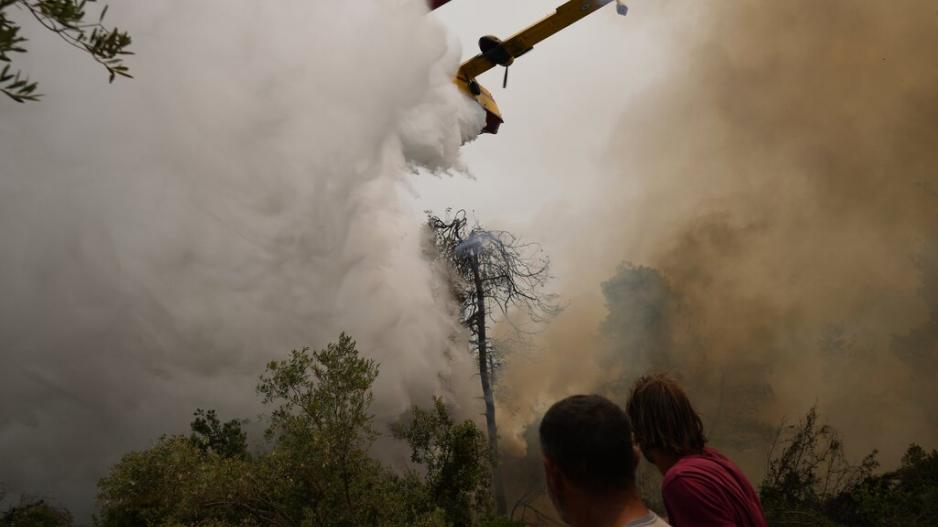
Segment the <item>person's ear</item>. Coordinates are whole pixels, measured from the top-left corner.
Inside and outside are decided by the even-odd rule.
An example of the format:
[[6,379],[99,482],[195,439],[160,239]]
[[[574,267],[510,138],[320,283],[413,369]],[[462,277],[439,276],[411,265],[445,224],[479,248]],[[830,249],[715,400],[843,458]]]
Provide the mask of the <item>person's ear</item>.
[[545,477],[549,482],[554,476],[556,471],[556,467],[553,463],[546,455],[543,459]]
[[552,503],[561,517],[566,522],[566,505],[567,500],[564,494],[565,490],[565,483],[563,475],[557,465],[545,455],[544,460],[544,467],[547,493]]
[[552,492],[559,490],[562,484],[561,481],[561,475],[558,467],[551,459],[545,456],[544,459],[544,466],[545,478],[548,487]]

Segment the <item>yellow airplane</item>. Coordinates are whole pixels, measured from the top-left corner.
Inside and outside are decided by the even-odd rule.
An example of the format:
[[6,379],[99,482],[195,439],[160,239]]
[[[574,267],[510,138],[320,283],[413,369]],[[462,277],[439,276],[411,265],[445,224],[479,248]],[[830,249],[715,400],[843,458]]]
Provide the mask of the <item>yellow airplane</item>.
[[[508,69],[514,60],[528,52],[538,43],[612,2],[614,0],[569,0],[557,8],[554,13],[504,41],[495,36],[487,35],[480,38],[479,45],[481,53],[462,64],[454,81],[462,92],[475,100],[486,112],[486,125],[481,132],[495,134],[504,121],[500,111],[491,93],[477,82],[476,77],[496,66],[506,67],[503,86],[507,87]],[[447,3],[451,0],[430,0],[431,11]],[[625,15],[628,10],[623,0],[616,0],[619,14]]]

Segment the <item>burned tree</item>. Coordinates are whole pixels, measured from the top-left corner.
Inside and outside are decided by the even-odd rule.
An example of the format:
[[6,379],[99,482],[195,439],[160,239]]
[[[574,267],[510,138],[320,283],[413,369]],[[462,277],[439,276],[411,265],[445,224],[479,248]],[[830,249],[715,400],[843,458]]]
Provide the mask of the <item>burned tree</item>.
[[433,234],[437,257],[445,260],[454,274],[451,281],[452,293],[460,308],[461,323],[468,328],[472,339],[471,343],[477,358],[484,401],[490,455],[493,463],[493,489],[499,514],[507,510],[503,481],[498,466],[498,442],[493,391],[494,370],[501,361],[493,353],[493,347],[487,331],[489,325],[499,321],[507,322],[519,332],[521,327],[510,317],[513,312],[519,312],[534,322],[542,322],[558,310],[552,302],[555,296],[542,291],[549,277],[549,260],[536,244],[524,243],[509,232],[483,229],[476,223],[471,224],[465,211],[461,210],[445,219],[433,215],[428,212],[428,224]]

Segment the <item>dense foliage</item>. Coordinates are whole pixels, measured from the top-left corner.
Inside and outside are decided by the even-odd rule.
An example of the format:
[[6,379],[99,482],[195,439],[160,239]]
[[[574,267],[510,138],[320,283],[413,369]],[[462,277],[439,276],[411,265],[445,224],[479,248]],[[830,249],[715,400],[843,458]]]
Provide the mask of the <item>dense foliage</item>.
[[131,36],[125,31],[107,27],[103,24],[107,9],[107,5],[94,17],[87,12],[88,5],[97,0],[0,0],[0,61],[3,67],[0,71],[0,91],[17,102],[36,101],[42,96],[36,92],[37,84],[19,70],[12,67],[12,54],[26,52],[26,38],[21,35],[21,25],[9,15],[15,8],[61,38],[66,43],[84,52],[106,69],[112,83],[117,76],[130,77],[128,68],[123,62],[123,57],[130,54]]
[[406,440],[411,448],[411,460],[425,468],[425,491],[429,499],[427,503],[435,504],[441,508],[447,522],[453,525],[471,525],[479,511],[491,511],[490,495],[484,490],[488,484],[490,468],[486,461],[487,450],[485,436],[474,423],[467,421],[458,424],[453,422],[442,400],[436,397],[433,409],[427,410],[415,407],[409,420],[392,427],[395,437]]
[[359,355],[355,342],[345,334],[324,349],[293,351],[287,360],[268,363],[257,390],[271,410],[266,436],[269,442],[263,451],[250,455],[246,448],[246,437],[238,420],[222,422],[213,411],[197,410],[191,436],[165,436],[149,449],[128,454],[99,483],[100,512],[95,522],[102,527],[161,527],[292,526],[299,527],[420,526],[430,527],[487,525],[492,520],[487,478],[489,468],[484,435],[472,421],[454,422],[442,401],[435,400],[433,409],[414,408],[407,417],[393,427],[394,436],[407,441],[418,470],[397,474],[369,455],[369,449],[379,434],[368,411],[372,398],[371,387],[378,374],[378,364]]
[[[392,437],[409,445],[413,468],[395,472],[369,454],[373,443],[380,435],[369,412],[378,364],[359,355],[355,341],[344,334],[324,349],[293,351],[286,360],[270,362],[259,379],[258,392],[270,409],[265,447],[250,453],[241,420],[222,421],[213,410],[196,410],[189,435],[162,436],[151,448],[126,454],[99,483],[99,511],[94,524],[100,527],[378,527],[520,527],[496,513],[489,483],[491,466],[485,434],[472,421],[454,421],[442,399],[434,399],[432,408],[414,407],[391,427]],[[800,423],[781,429],[759,492],[770,526],[884,527],[889,526],[933,526],[938,515],[938,451],[910,445],[897,470],[878,472],[875,451],[855,465],[847,460],[841,439],[834,428],[822,424],[813,408]],[[44,500],[24,498],[0,514],[0,527],[72,527],[70,513]],[[537,516],[532,525],[543,524]]]
[[938,451],[927,452],[915,443],[909,447],[897,470],[877,474],[876,450],[855,466],[844,457],[843,444],[835,430],[829,426],[819,424],[816,410],[812,409],[799,424],[787,427],[781,437],[781,448],[771,456],[767,474],[760,487],[760,495],[770,526],[814,526],[873,527],[898,525],[916,527],[934,526],[938,520]]
[[69,527],[73,526],[71,514],[66,510],[41,499],[33,499],[25,498],[18,504],[11,507],[0,515],[0,527]]
[[215,410],[209,410],[197,409],[194,414],[195,419],[190,425],[192,432],[189,440],[204,453],[213,452],[224,458],[243,458],[247,456],[247,437],[241,426],[241,422],[234,420],[223,423],[218,419]]

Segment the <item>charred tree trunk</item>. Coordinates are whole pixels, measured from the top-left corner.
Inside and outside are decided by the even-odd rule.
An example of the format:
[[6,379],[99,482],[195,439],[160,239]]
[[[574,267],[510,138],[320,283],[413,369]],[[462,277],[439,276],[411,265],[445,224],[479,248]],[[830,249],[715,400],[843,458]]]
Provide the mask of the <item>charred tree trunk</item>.
[[549,277],[549,261],[536,244],[523,243],[508,231],[486,230],[476,224],[471,226],[465,210],[461,210],[445,220],[428,213],[428,226],[432,230],[435,247],[434,259],[446,259],[453,274],[450,281],[453,297],[459,304],[459,319],[475,339],[479,372],[485,406],[489,453],[492,465],[491,486],[499,516],[507,515],[507,504],[504,481],[499,465],[499,453],[493,387],[496,380],[493,374],[500,365],[487,338],[486,323],[496,317],[506,318],[516,330],[521,331],[508,316],[510,310],[517,307],[533,322],[541,323],[560,310],[552,302],[554,295],[542,291]]
[[471,265],[476,293],[477,311],[475,315],[479,367],[479,371],[485,405],[485,412],[490,454],[492,465],[492,477],[493,491],[496,502],[497,512],[503,515],[508,511],[503,482],[498,461],[498,440],[495,413],[494,398],[491,384],[486,333],[486,314],[485,297],[481,276],[479,270],[478,254],[472,254]]

